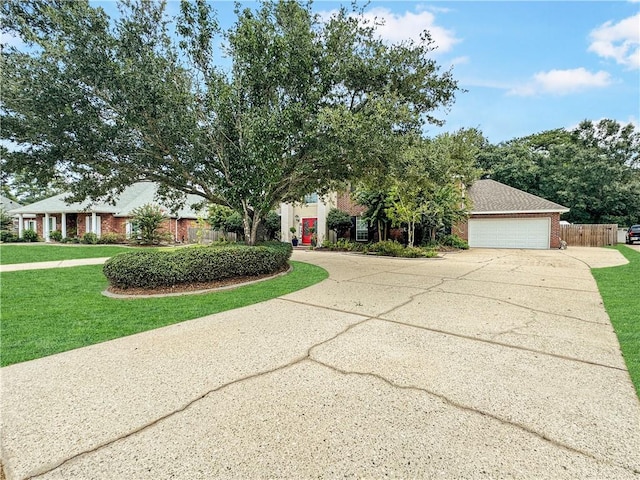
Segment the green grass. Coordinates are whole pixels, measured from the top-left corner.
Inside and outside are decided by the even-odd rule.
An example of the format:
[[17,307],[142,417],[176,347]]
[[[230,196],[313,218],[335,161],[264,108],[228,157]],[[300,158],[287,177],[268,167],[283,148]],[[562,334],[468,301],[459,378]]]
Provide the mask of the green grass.
[[292,261],[293,271],[284,276],[231,290],[215,292],[207,294],[145,299],[114,299],[103,296],[101,292],[107,287],[107,282],[101,271],[102,266],[86,266],[58,269],[22,271],[0,274],[1,289],[2,323],[0,330],[1,352],[0,365],[5,366],[153,329],[167,325],[241,307],[274,298],[312,285],[327,278],[328,273],[320,267]]
[[124,251],[131,251],[131,247],[107,245],[54,245],[40,243],[36,244],[0,245],[0,264],[4,265],[35,262],[56,261],[60,260],[109,257]]
[[625,361],[639,398],[640,398],[640,253],[622,245],[616,247],[628,259],[629,263],[622,266],[603,268],[595,268],[591,270],[596,281],[606,309],[617,335]]

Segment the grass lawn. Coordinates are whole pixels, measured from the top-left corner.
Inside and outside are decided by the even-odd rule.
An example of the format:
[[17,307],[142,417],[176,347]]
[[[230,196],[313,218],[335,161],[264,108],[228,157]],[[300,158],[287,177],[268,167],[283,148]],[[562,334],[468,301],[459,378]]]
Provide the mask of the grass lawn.
[[595,268],[591,270],[596,281],[606,309],[618,337],[625,360],[637,393],[640,398],[640,252],[619,244],[616,248],[629,260],[629,264],[621,266],[605,268]]
[[293,271],[284,276],[231,290],[215,292],[207,294],[145,299],[114,299],[103,296],[101,292],[107,287],[107,281],[102,272],[102,265],[55,269],[9,272],[0,274],[1,287],[2,325],[0,329],[1,354],[0,365],[5,366],[77,348],[195,318],[241,307],[277,297],[309,286],[327,278],[328,274],[323,268],[304,263],[292,262]]
[[0,246],[0,265],[36,262],[54,261],[72,259],[110,257],[118,253],[125,251],[131,251],[131,247],[108,245],[54,245],[42,243],[34,244],[4,244]]

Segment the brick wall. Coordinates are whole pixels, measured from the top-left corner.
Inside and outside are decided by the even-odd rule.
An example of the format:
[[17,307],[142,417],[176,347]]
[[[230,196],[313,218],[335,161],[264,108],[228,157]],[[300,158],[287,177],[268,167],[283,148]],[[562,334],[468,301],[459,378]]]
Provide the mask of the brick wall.
[[351,216],[360,216],[366,211],[366,207],[358,204],[353,201],[349,192],[342,192],[338,193],[337,200],[337,208],[347,213]]

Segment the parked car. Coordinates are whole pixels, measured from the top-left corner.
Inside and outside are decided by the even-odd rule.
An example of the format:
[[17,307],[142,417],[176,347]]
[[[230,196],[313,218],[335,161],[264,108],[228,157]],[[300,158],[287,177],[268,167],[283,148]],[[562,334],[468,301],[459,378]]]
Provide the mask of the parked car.
[[625,235],[625,243],[628,244],[632,244],[635,242],[640,242],[640,225],[632,225],[627,231]]

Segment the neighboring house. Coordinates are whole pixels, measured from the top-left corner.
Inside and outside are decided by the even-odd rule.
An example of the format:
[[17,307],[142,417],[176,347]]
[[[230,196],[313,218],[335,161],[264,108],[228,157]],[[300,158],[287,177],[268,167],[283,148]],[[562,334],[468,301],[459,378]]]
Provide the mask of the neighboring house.
[[[21,204],[10,199],[4,196],[0,195],[0,209],[8,215],[12,215],[13,219],[13,227],[14,231],[18,231],[19,224],[19,220],[17,216],[10,213],[9,212],[14,209],[18,208],[22,206]],[[35,215],[31,215],[30,218],[35,218]]]
[[[88,232],[96,233],[99,238],[102,234],[111,233],[124,234],[130,236],[134,227],[131,220],[133,210],[143,205],[151,203],[160,204],[156,199],[158,185],[150,182],[139,182],[128,187],[119,195],[114,204],[104,203],[68,203],[63,199],[69,194],[60,194],[29,205],[12,209],[9,213],[19,217],[19,238],[25,229],[33,229],[47,242],[52,231],[59,230],[63,237],[81,237]],[[188,237],[188,228],[196,225],[198,213],[191,208],[192,204],[202,202],[203,198],[188,194],[185,206],[174,213],[170,208],[161,206],[166,212],[169,218],[163,228],[170,233],[175,241],[185,241]]]
[[366,210],[366,208],[353,202],[349,192],[333,192],[323,197],[315,193],[306,196],[301,204],[282,203],[280,207],[281,225],[281,241],[290,241],[293,235],[290,231],[291,226],[296,228],[296,236],[303,245],[310,245],[312,241],[311,227],[315,229],[318,244],[322,243],[325,239],[336,240],[334,232],[329,232],[327,224],[327,214],[333,207],[348,213],[352,218],[352,228],[350,234],[350,240],[366,242],[371,240],[369,229],[366,221],[362,221],[362,215]]
[[477,180],[466,192],[472,204],[470,215],[468,221],[457,226],[453,232],[469,242],[469,247],[502,248],[545,249],[560,247],[560,215],[569,211],[566,207],[490,179]]

